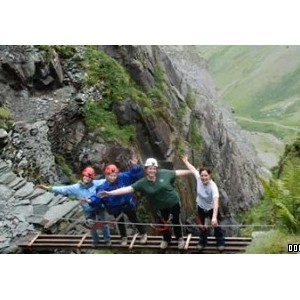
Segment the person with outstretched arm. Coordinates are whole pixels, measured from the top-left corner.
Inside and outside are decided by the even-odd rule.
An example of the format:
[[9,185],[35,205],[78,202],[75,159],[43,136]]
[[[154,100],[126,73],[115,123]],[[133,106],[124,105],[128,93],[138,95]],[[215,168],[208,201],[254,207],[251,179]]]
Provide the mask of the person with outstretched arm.
[[197,196],[196,200],[197,206],[198,221],[200,226],[200,233],[199,242],[197,248],[200,252],[204,249],[207,243],[208,231],[205,226],[205,219],[210,217],[211,221],[211,225],[214,229],[214,234],[216,239],[217,247],[219,251],[223,251],[225,247],[225,241],[223,232],[220,226],[218,221],[219,215],[219,192],[216,183],[212,180],[211,175],[211,170],[208,168],[202,167],[199,172],[188,160],[188,156],[183,154],[182,160],[188,169],[192,171],[196,179],[197,187]]
[[117,224],[121,237],[121,246],[126,246],[128,241],[125,223],[124,214],[128,217],[129,221],[133,223],[137,223],[136,228],[141,236],[140,241],[141,244],[146,244],[147,240],[147,234],[143,225],[141,225],[137,215],[137,201],[132,193],[117,196],[111,195],[105,198],[98,197],[99,192],[104,190],[111,191],[115,190],[119,188],[131,185],[139,179],[143,177],[143,168],[138,162],[137,156],[133,155],[130,161],[132,166],[129,171],[124,172],[120,172],[117,166],[113,164],[107,165],[105,169],[106,181],[96,189],[96,193],[88,199],[82,200],[87,203],[92,207],[104,206],[109,214],[113,215],[119,222]]
[[[100,197],[106,197],[129,194],[135,192],[139,192],[147,198],[152,209],[160,216],[162,223],[166,223],[172,214],[171,221],[173,225],[180,225],[180,199],[178,194],[175,189],[174,185],[176,177],[191,174],[192,172],[188,170],[174,170],[158,169],[158,161],[154,158],[148,158],[144,165],[145,173],[145,177],[139,180],[130,186],[124,187],[111,191],[104,191],[100,192]],[[163,239],[160,245],[160,249],[166,249],[171,241],[172,237],[172,232],[168,229],[162,232]],[[174,230],[175,236],[178,242],[178,249],[183,249],[185,244],[182,234],[182,230],[180,226],[174,226]]]
[[[70,185],[60,186],[56,186],[38,185],[38,187],[54,193],[59,194],[66,196],[74,196],[79,200],[84,198],[88,198],[95,194],[96,188],[105,182],[105,179],[95,180],[96,174],[95,170],[91,167],[85,167],[82,172],[82,180],[78,183]],[[85,203],[80,202],[84,212],[86,220],[101,221],[106,221],[106,213],[104,207],[100,207],[94,208]],[[107,224],[105,224],[102,229],[103,237],[107,246],[111,246],[110,234],[110,230]],[[95,228],[90,230],[93,241],[93,245],[96,247],[100,240],[99,236]]]

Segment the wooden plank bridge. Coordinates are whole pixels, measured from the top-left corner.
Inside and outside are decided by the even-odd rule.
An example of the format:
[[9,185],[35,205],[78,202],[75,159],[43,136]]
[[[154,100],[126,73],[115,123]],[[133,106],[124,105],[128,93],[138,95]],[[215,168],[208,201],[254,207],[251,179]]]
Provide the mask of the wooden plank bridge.
[[[125,246],[121,246],[121,237],[117,235],[112,235],[111,237],[112,245],[108,247],[102,239],[96,247],[93,245],[91,236],[88,233],[83,235],[60,235],[36,233],[35,235],[32,235],[19,242],[18,245],[26,253],[37,253],[45,251],[64,250],[76,250],[79,254],[81,250],[96,249],[100,250],[105,249],[117,250],[123,253],[141,252],[145,250],[153,252],[162,253],[168,252],[169,253],[196,253],[209,254],[220,253],[216,246],[216,242],[214,237],[208,237],[208,242],[203,251],[199,252],[196,247],[199,240],[199,236],[193,236],[190,234],[184,237],[185,242],[185,246],[183,250],[178,250],[177,246],[177,242],[174,237],[166,250],[159,249],[162,238],[161,236],[148,236],[147,244],[143,245],[139,243],[139,236],[136,234],[128,237],[128,244]],[[251,238],[241,237],[225,237],[226,244],[225,249],[222,253],[243,253],[245,249],[251,242]]]

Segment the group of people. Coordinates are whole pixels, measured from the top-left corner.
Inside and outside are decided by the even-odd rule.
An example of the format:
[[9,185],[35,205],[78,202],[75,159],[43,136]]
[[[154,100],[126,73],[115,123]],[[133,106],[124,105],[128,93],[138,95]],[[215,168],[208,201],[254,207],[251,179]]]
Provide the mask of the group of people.
[[[129,221],[136,224],[136,227],[141,237],[140,244],[147,244],[147,234],[145,228],[140,222],[137,215],[137,201],[134,197],[134,192],[138,192],[146,198],[159,224],[163,225],[161,230],[163,238],[159,248],[166,249],[170,243],[172,238],[172,233],[169,225],[173,224],[174,234],[178,243],[178,249],[184,249],[185,243],[182,232],[180,217],[180,198],[175,188],[175,183],[176,177],[191,174],[195,176],[197,184],[197,196],[196,200],[197,206],[198,221],[200,230],[199,242],[197,246],[198,250],[202,251],[207,244],[208,229],[205,225],[205,219],[209,218],[215,234],[217,246],[220,251],[223,251],[225,246],[224,234],[218,223],[219,215],[219,194],[217,186],[211,177],[211,171],[207,168],[202,168],[198,171],[188,160],[188,156],[183,154],[182,159],[188,170],[173,170],[159,169],[157,160],[153,158],[149,158],[144,162],[144,170],[134,155],[131,160],[132,168],[126,172],[119,172],[117,165],[108,165],[105,169],[105,179],[95,180],[95,172],[93,168],[89,167],[85,168],[82,173],[82,181],[77,184],[66,186],[55,186],[51,187],[42,185],[40,187],[56,193],[68,196],[75,196],[81,203],[87,219],[106,221],[105,211],[114,216],[118,221],[118,229],[122,238],[121,245],[126,246],[128,241],[127,238],[124,215],[128,217]],[[106,245],[111,245],[109,227],[105,224],[102,229],[103,235]],[[96,246],[99,242],[99,237],[95,229],[91,229],[91,235]]]

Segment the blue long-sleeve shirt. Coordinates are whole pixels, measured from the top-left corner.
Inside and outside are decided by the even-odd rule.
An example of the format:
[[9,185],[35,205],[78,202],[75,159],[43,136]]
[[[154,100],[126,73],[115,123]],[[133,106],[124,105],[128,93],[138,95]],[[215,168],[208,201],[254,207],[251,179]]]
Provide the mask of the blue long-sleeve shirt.
[[92,196],[90,198],[92,202],[90,204],[91,207],[98,207],[104,205],[107,210],[109,214],[116,215],[120,214],[123,211],[130,210],[136,206],[138,202],[134,198],[132,193],[124,195],[114,196],[109,196],[105,198],[101,198],[98,196],[99,192],[104,191],[110,191],[115,190],[119,188],[129,186],[139,179],[143,176],[143,169],[140,164],[126,172],[119,173],[117,178],[115,182],[113,183],[106,181],[101,185],[96,188],[96,193]]
[[[77,199],[82,198],[89,198],[96,193],[96,189],[107,180],[104,179],[99,179],[101,180],[93,180],[90,184],[86,185],[80,182],[72,185],[62,186],[53,186],[48,190],[56,194],[60,194],[66,196],[73,196],[77,198]],[[95,209],[95,207],[91,207],[89,204],[85,203],[81,203],[83,210],[87,212],[96,210]],[[98,209],[100,206],[99,204]]]

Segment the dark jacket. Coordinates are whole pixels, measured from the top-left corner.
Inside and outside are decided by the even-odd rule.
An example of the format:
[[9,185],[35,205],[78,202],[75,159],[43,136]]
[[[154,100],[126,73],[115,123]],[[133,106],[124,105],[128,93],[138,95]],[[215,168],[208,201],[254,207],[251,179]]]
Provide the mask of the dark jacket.
[[119,188],[129,186],[139,179],[143,176],[143,169],[140,164],[126,172],[119,173],[117,179],[113,184],[106,180],[103,184],[97,187],[96,191],[96,195],[91,196],[90,198],[93,202],[89,204],[93,207],[98,207],[104,205],[108,213],[113,215],[117,215],[122,212],[126,212],[136,208],[137,202],[132,193],[124,195],[114,196],[109,196],[105,198],[101,198],[98,196],[99,192],[104,191],[110,191],[115,190]]

